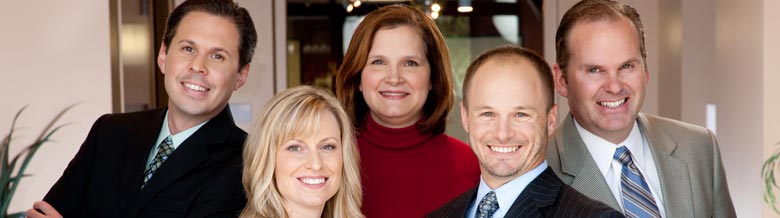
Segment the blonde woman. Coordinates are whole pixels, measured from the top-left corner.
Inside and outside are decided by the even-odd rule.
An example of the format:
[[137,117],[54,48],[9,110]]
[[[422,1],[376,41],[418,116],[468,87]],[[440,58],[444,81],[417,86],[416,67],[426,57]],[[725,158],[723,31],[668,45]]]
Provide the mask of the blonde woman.
[[245,218],[264,217],[363,217],[360,208],[362,197],[359,169],[359,158],[350,121],[340,104],[329,92],[308,86],[299,86],[279,93],[268,102],[261,115],[250,132],[244,150],[243,184],[249,201],[239,217]]

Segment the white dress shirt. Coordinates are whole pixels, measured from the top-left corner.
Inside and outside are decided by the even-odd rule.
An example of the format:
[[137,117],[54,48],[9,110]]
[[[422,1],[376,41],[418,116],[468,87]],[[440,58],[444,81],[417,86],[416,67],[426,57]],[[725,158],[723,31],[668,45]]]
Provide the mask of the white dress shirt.
[[466,211],[466,218],[474,218],[476,215],[476,209],[481,199],[491,191],[495,192],[499,207],[493,215],[494,218],[499,218],[504,217],[514,202],[524,189],[546,169],[549,168],[545,159],[542,164],[513,180],[493,190],[487,185],[481,176],[477,192],[476,199],[472,200],[471,204]]
[[171,136],[172,145],[171,145],[174,150],[182,143],[192,135],[208,121],[208,120],[201,123],[190,128],[173,135],[171,133],[168,124],[168,113],[167,111],[163,121],[161,130],[158,134],[158,138],[153,145],[145,166],[148,167],[151,163],[159,149],[159,145],[166,137]]
[[616,144],[610,142],[590,132],[581,126],[574,120],[578,132],[599,169],[604,177],[614,196],[617,201],[624,210],[621,192],[621,176],[623,164],[613,158],[615,152],[618,147],[625,145],[631,153],[633,162],[642,174],[645,180],[648,184],[662,217],[666,217],[665,212],[663,196],[661,190],[659,177],[656,165],[649,145],[644,135],[638,126],[638,122],[635,121],[632,129],[629,135],[623,142]]

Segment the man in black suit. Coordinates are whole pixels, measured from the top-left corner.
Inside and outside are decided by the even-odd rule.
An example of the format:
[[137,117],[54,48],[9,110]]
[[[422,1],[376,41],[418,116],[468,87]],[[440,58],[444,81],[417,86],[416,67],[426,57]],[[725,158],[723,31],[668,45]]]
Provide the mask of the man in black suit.
[[42,201],[36,202],[26,214],[30,217],[236,217],[246,203],[241,182],[241,155],[246,133],[235,125],[227,105],[232,92],[242,87],[247,78],[257,38],[257,34],[248,11],[229,0],[189,0],[177,7],[168,18],[165,33],[157,62],[165,78],[165,87],[169,96],[168,107],[142,112],[104,115],[96,121],[78,152],[63,174]]
[[548,166],[544,158],[549,130],[555,129],[557,108],[553,101],[553,85],[551,69],[542,57],[529,50],[513,46],[503,46],[483,52],[469,67],[465,77],[463,92],[463,101],[460,105],[463,126],[468,134],[471,147],[479,159],[481,171],[480,184],[428,215],[428,217],[601,217],[623,217],[620,213],[599,202],[588,198],[562,182]]

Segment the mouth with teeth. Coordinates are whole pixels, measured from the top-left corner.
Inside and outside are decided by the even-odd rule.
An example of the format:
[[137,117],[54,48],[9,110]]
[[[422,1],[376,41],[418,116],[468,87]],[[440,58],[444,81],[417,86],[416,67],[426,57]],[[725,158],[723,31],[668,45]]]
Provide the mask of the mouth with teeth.
[[327,177],[298,177],[300,178],[296,178],[303,183],[303,184],[314,187],[322,187],[324,184],[328,179]]
[[617,108],[621,106],[626,103],[628,98],[624,98],[614,101],[607,101],[597,102],[598,105],[609,108]]
[[391,98],[402,98],[406,96],[410,95],[410,93],[399,91],[382,91],[378,92],[384,97]]
[[494,146],[488,146],[489,149],[494,152],[501,153],[511,153],[518,150],[521,146],[504,147]]
[[184,87],[185,87],[191,90],[199,92],[205,92],[211,90],[207,88],[202,86],[190,83],[183,82]]

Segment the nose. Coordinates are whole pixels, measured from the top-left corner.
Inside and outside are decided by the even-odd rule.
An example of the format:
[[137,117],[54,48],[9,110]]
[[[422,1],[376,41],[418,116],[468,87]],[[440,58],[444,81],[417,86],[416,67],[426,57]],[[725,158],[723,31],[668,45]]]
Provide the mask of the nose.
[[385,80],[387,83],[394,86],[399,84],[402,83],[403,79],[400,70],[395,66],[391,66],[388,71]]
[[205,60],[208,58],[204,56],[206,55],[196,55],[192,61],[191,65],[190,63],[190,68],[191,72],[196,73],[205,73]]
[[512,121],[508,118],[504,119],[500,119],[498,123],[497,124],[497,138],[499,143],[505,144],[509,142],[514,136],[514,132],[512,128],[511,122]]
[[605,84],[603,86],[604,91],[608,93],[616,94],[620,93],[620,92],[622,88],[622,82],[617,74],[610,74],[606,80]]
[[315,171],[320,169],[321,167],[321,159],[319,155],[319,152],[310,152],[310,154],[308,158],[307,167],[308,169],[315,170]]

